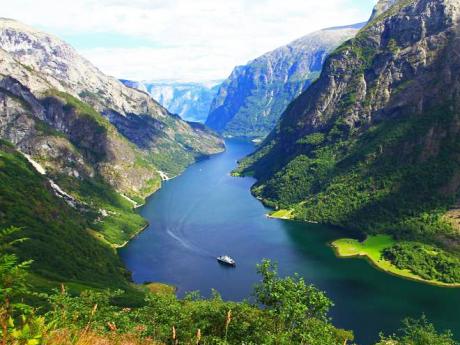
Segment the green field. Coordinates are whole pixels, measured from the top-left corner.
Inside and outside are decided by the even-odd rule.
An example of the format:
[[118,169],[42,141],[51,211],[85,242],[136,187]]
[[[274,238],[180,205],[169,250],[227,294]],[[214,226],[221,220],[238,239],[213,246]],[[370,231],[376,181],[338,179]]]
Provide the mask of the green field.
[[279,209],[281,210],[275,211],[273,212],[268,215],[270,218],[285,219],[292,219],[293,217],[293,211],[291,210]]
[[146,288],[147,286],[148,291],[153,293],[158,294],[172,295],[176,293],[176,287],[174,286],[162,283],[155,282],[151,282],[144,285]]
[[403,277],[409,279],[418,281],[434,285],[450,287],[460,287],[460,284],[449,284],[434,280],[430,280],[424,279],[406,269],[402,270],[397,267],[390,262],[382,258],[382,254],[384,250],[391,247],[397,243],[390,235],[378,235],[374,236],[368,236],[364,242],[352,239],[340,239],[331,243],[338,257],[346,258],[355,257],[363,257],[370,261],[374,266],[388,273]]

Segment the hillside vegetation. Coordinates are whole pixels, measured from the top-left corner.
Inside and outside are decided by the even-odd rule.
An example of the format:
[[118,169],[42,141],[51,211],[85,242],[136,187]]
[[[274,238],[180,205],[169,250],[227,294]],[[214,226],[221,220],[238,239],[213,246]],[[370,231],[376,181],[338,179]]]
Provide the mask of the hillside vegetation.
[[[14,251],[21,260],[33,260],[30,271],[51,281],[80,283],[97,287],[128,287],[128,282],[129,275],[113,248],[109,245],[100,240],[89,231],[90,227],[103,231],[104,227],[98,223],[91,227],[96,215],[94,209],[87,208],[81,204],[82,209],[70,206],[63,197],[58,197],[45,176],[39,174],[22,154],[15,150],[13,146],[0,140],[0,210],[0,227],[6,227],[12,224],[23,229],[20,236],[30,239],[19,244]],[[136,220],[138,216],[125,204],[116,202],[120,197],[110,190],[101,188],[93,190],[93,194],[101,190],[110,195],[105,201],[114,205],[110,208],[116,212],[123,212],[132,220]],[[136,227],[144,220],[140,219],[137,224],[130,224],[128,228],[132,231],[137,231]],[[38,280],[33,280],[39,285],[47,285],[48,283]],[[98,197],[104,201],[104,193]],[[119,219],[118,215],[113,219]],[[114,220],[119,224],[120,220]]]
[[[415,0],[398,2],[387,11],[374,19],[351,40],[345,43],[330,55],[319,79],[287,108],[276,128],[255,153],[241,162],[235,174],[251,174],[259,180],[251,190],[273,208],[293,209],[293,218],[333,224],[362,231],[369,234],[389,233],[399,240],[414,241],[436,246],[442,264],[435,263],[428,251],[421,251],[416,264],[407,259],[414,245],[407,245],[396,248],[387,256],[396,264],[426,277],[451,282],[457,275],[448,277],[452,271],[448,266],[454,265],[457,272],[460,243],[458,232],[444,216],[460,197],[460,125],[460,104],[457,92],[460,86],[456,71],[459,67],[457,17],[458,2],[450,0],[437,1]],[[431,266],[421,271],[416,266]],[[408,28],[415,34],[408,36]]]
[[[282,278],[278,276],[276,266],[266,260],[257,266],[261,279],[254,289],[254,302],[224,302],[216,291],[210,299],[204,299],[196,293],[191,293],[181,300],[171,293],[148,293],[143,306],[129,308],[116,306],[112,301],[123,293],[119,291],[86,291],[75,297],[68,293],[65,286],[47,297],[45,314],[17,301],[32,293],[27,287],[27,270],[30,262],[20,262],[15,255],[7,253],[13,244],[24,243],[26,239],[12,241],[9,237],[18,230],[11,228],[0,231],[1,250],[0,255],[0,338],[3,345],[120,344],[271,344],[286,345],[291,344],[332,345],[347,344],[355,338],[351,332],[334,327],[327,315],[333,304],[326,295],[297,276]],[[401,334],[388,337],[381,336],[380,345],[457,345],[449,332],[439,333],[423,318],[419,321],[407,320]]]

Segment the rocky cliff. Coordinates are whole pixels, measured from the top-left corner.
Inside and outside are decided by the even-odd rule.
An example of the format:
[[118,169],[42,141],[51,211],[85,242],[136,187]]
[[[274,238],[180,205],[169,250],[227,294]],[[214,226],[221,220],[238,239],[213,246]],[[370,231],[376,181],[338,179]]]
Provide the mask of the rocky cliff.
[[[460,63],[459,2],[455,0],[409,0],[397,2],[375,17],[352,39],[331,53],[318,80],[305,92],[289,105],[278,124],[255,154],[241,162],[239,172],[254,174],[259,180],[252,191],[274,207],[292,208],[296,218],[335,224],[368,232],[389,232],[400,238],[433,242],[455,252],[459,247],[458,232],[448,220],[450,207],[454,207],[460,191]],[[378,6],[385,5],[388,1],[382,1]]]
[[349,26],[325,29],[305,36],[287,45],[265,54],[243,66],[236,67],[228,79],[224,81],[212,103],[206,124],[220,133],[229,136],[264,137],[275,125],[286,106],[318,77],[327,54],[344,41],[354,36],[362,24]]
[[369,21],[371,21],[373,20],[385,12],[399,0],[379,0],[375,6],[373,10]]
[[[105,75],[64,42],[53,36],[40,32],[14,20],[2,19],[0,23],[0,46],[22,69],[21,74],[28,80],[22,79],[21,83],[41,100],[50,93],[67,93],[77,100],[85,103],[109,120],[121,135],[140,149],[150,153],[151,160],[161,169],[176,174],[195,159],[201,156],[211,154],[222,150],[222,141],[211,133],[202,128],[198,129],[168,112],[145,93],[125,86],[116,79]],[[1,73],[17,79],[11,69]],[[34,75],[36,80],[27,75]]]
[[219,88],[220,82],[195,83],[193,82],[176,82],[172,81],[158,82],[136,82],[125,80],[121,81],[126,85],[147,92],[157,101],[170,112],[179,115],[184,120],[204,123],[208,115],[211,103]]

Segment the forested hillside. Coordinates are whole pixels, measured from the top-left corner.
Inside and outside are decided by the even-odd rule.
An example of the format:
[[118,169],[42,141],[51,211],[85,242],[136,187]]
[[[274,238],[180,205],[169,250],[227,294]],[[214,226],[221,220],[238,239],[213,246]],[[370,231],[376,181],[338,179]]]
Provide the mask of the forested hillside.
[[[458,32],[459,1],[412,0],[395,2],[387,11],[376,16],[352,39],[335,50],[327,60],[320,78],[304,93],[288,106],[276,128],[254,154],[241,162],[237,173],[252,174],[259,180],[252,191],[274,208],[292,209],[294,218],[334,224],[368,233],[389,233],[399,240],[409,241],[389,251],[387,255],[396,265],[413,270],[424,276],[436,277],[446,282],[459,282],[460,246],[457,223],[451,220],[458,203],[460,182],[459,87],[458,70],[460,63]],[[444,250],[432,250],[431,244]]]

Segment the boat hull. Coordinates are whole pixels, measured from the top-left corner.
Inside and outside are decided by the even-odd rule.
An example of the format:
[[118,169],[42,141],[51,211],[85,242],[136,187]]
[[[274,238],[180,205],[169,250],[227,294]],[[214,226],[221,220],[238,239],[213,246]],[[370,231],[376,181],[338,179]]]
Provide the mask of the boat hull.
[[233,262],[228,262],[223,260],[217,259],[218,262],[223,265],[234,267],[236,266],[236,263],[235,262],[231,263]]

